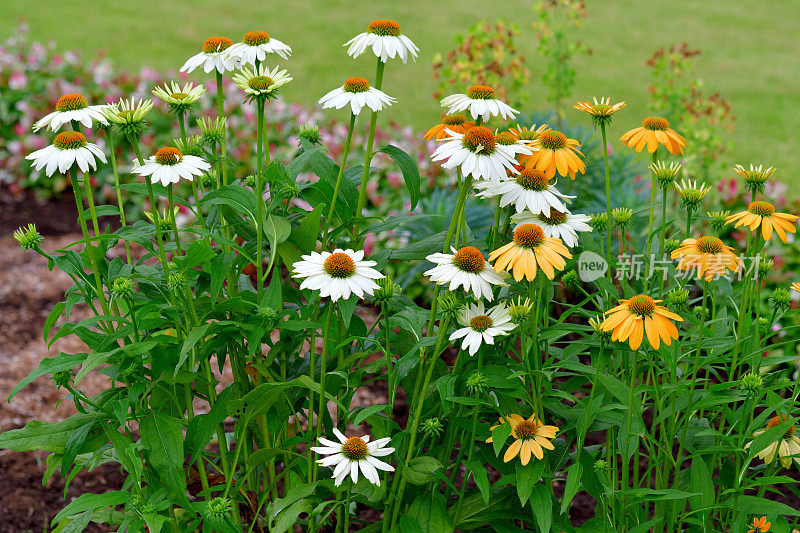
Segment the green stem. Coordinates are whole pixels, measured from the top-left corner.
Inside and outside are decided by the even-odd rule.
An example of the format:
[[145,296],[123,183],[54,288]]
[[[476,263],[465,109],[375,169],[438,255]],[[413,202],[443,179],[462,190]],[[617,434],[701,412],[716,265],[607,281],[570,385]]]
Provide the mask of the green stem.
[[[191,180],[191,184],[195,202],[195,213],[200,223],[203,230],[207,232],[208,230],[201,208],[199,204],[200,198],[199,193],[199,189],[197,185],[197,178]],[[181,137],[183,143],[185,147],[187,143],[186,126],[185,128],[186,113],[179,113],[178,120]],[[206,236],[207,241],[210,246],[210,237]]]
[[[365,148],[365,156],[359,193],[359,197],[355,216],[357,220],[361,217],[364,206],[365,207],[367,196],[367,184],[371,160],[373,156],[375,132],[378,112],[374,110],[371,115],[367,144]],[[374,88],[379,90],[381,89],[383,76],[385,65],[381,58],[377,58],[377,64]],[[353,233],[357,235],[357,223]]]
[[[158,246],[160,259],[166,277],[168,273],[168,265],[164,248],[160,224],[160,219],[150,177],[145,177],[145,181],[147,186],[148,195],[153,213],[153,220],[155,229],[157,246]],[[144,160],[139,147],[138,140],[134,137],[129,137],[129,141],[136,155],[140,165],[144,165]]]
[[[347,159],[349,153],[356,115],[351,113],[350,119],[348,127],[348,131],[342,155],[342,162],[337,177],[329,210],[325,220],[325,229],[323,233],[322,244],[323,251],[326,247],[330,228],[333,224],[333,218],[340,188],[346,165]],[[356,230],[354,226],[353,230],[354,234]]]
[[255,100],[257,109],[257,158],[255,199],[256,203],[256,218],[255,222],[256,230],[256,281],[257,299],[260,305],[262,300],[264,280],[263,263],[263,239],[264,235],[263,224],[264,201],[263,194],[263,172],[264,168],[263,153],[263,134],[265,118],[265,102],[259,98]]
[[[110,161],[114,178],[115,188],[120,216],[121,227],[126,228],[126,218],[119,177],[116,158],[116,152],[113,135],[107,128],[106,133],[106,138],[110,154]],[[127,263],[130,265],[132,263],[130,247],[130,243],[125,239],[125,246]]]
[[[475,446],[474,446],[480,408],[479,404],[473,408],[470,435],[468,440],[462,444],[469,447],[466,464],[469,465],[472,459]],[[467,488],[467,483],[469,479],[469,474],[465,472],[464,478],[454,514],[454,522],[457,523],[463,503],[463,499]],[[483,363],[484,354],[484,350],[479,350],[478,357],[477,372],[481,372]]]
[[[622,468],[622,484],[621,489],[624,491],[622,501],[622,512],[624,517],[630,513],[626,510],[627,504],[627,493],[630,489],[629,485],[630,471],[630,455],[638,456],[638,454],[630,454],[630,445],[631,429],[634,411],[633,406],[634,405],[636,381],[636,358],[638,351],[632,349],[630,359],[629,378],[629,389],[626,421],[625,438],[623,447]],[[625,524],[627,530],[627,520]]]
[[[655,192],[656,186],[655,173],[651,171],[651,179],[650,204],[648,230],[647,238],[646,242],[645,259],[648,265],[648,274],[644,281],[644,293],[647,293],[650,278],[652,274],[653,264],[651,257],[652,238],[654,218],[655,208]],[[657,162],[658,149],[652,153],[652,162],[654,166]]]
[[[227,165],[225,161],[227,154],[227,123],[224,124],[223,131],[223,137],[220,146],[220,164],[222,175],[222,184],[227,186],[228,180]],[[218,111],[219,118],[225,118],[224,103],[224,99],[223,78],[221,73],[217,69],[216,74],[217,97]]]
[[605,122],[600,122],[601,129],[604,164],[606,195],[607,232],[606,239],[606,248],[608,267],[607,272],[609,281],[613,282],[611,269],[612,261],[611,243],[612,225],[611,191],[610,174],[608,159],[608,150],[606,130],[606,126]]
[[167,188],[168,199],[169,219],[172,226],[176,248],[178,255],[182,257],[183,253],[180,242],[180,235],[176,220],[173,190],[173,185],[171,182]]

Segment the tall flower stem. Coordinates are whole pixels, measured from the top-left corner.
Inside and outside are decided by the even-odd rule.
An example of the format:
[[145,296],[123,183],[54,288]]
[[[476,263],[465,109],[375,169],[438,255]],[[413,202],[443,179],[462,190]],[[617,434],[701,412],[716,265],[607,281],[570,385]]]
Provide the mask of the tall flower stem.
[[[365,156],[359,192],[359,197],[355,215],[357,220],[360,217],[365,206],[367,197],[367,184],[371,160],[373,156],[375,132],[378,112],[374,110],[371,115],[368,136],[367,144],[365,148]],[[376,90],[381,90],[383,76],[385,67],[385,63],[378,56],[374,86]],[[357,228],[354,228],[354,233],[356,233]]]
[[[470,434],[469,439],[464,442],[469,448],[466,464],[469,465],[472,459],[475,446],[474,445],[477,429],[478,420],[480,409],[480,405],[476,405],[473,409]],[[470,477],[466,472],[465,474],[455,511],[453,517],[455,522],[457,523],[463,503],[463,499],[467,488],[467,483]],[[484,350],[479,350],[477,368],[477,373],[482,370],[484,354]]]
[[[160,259],[164,272],[165,277],[168,273],[168,265],[162,237],[160,219],[151,180],[149,176],[145,178],[149,198],[153,212],[153,221],[155,230],[157,246],[159,250]],[[144,160],[139,146],[138,141],[135,137],[130,137],[129,141],[136,155],[140,165],[144,165]]]
[[[652,239],[653,228],[655,209],[655,192],[656,186],[655,173],[654,170],[651,174],[650,204],[648,230],[645,253],[645,259],[648,265],[648,271],[647,276],[644,281],[644,291],[646,294],[653,268],[651,259]],[[657,161],[658,149],[652,153],[652,162],[654,166]]]
[[389,411],[387,415],[386,437],[391,434],[391,424],[396,392],[396,386],[394,383],[394,376],[392,356],[390,342],[389,313],[389,308],[388,303],[384,302],[381,306],[381,312],[383,319],[384,338],[386,354],[387,378],[387,385],[389,400]]
[[263,240],[264,234],[263,225],[264,197],[264,183],[263,136],[265,117],[265,101],[258,97],[255,101],[257,109],[257,137],[256,141],[257,149],[257,164],[255,180],[256,222],[255,220],[256,232],[256,269],[257,275],[256,282],[256,286],[258,301],[260,304],[263,293],[263,282],[264,278],[263,265]]
[[636,369],[638,350],[632,350],[630,355],[629,382],[629,388],[626,423],[622,462],[622,484],[621,489],[623,490],[622,509],[623,517],[627,513],[626,509],[627,503],[627,493],[630,489],[629,483],[630,475],[630,456],[638,457],[638,453],[630,451],[630,445],[631,429],[633,420],[636,382]]
[[175,213],[175,207],[173,191],[173,185],[171,182],[167,188],[169,216],[169,220],[172,226],[176,248],[178,255],[182,257],[183,253],[180,241],[180,236]]
[[[116,158],[116,150],[113,135],[107,128],[106,133],[106,138],[110,155],[110,161],[112,168],[112,172],[114,177],[115,189],[120,217],[121,227],[126,228],[126,218],[119,177]],[[125,240],[125,246],[127,263],[130,265],[132,261],[129,241]]]
[[[199,189],[197,185],[197,178],[191,180],[192,191],[195,199],[195,212],[198,219],[203,230],[207,232],[208,230],[202,210],[199,204],[200,197],[199,196]],[[186,127],[185,125],[186,113],[180,113],[178,119],[181,137],[185,147],[187,143]],[[207,241],[210,245],[210,237],[207,236]]]
[[[343,150],[342,159],[334,189],[329,210],[325,220],[325,229],[323,233],[322,243],[324,251],[327,244],[328,234],[333,223],[333,219],[338,196],[342,181],[350,148],[356,115],[351,113],[346,140]],[[356,233],[356,227],[353,228],[354,236]]]
[[667,188],[663,186],[662,191],[662,219],[661,217],[662,226],[660,238],[659,255],[659,259],[663,258],[665,248],[666,236],[667,212]]
[[[228,185],[228,177],[226,160],[227,156],[227,122],[223,126],[223,137],[220,146],[220,167],[223,185]],[[217,69],[216,74],[216,86],[218,110],[218,115],[221,119],[225,117],[224,104],[224,97],[223,78],[221,73]]]
[[606,195],[606,208],[607,222],[606,248],[608,267],[607,272],[609,281],[613,282],[611,269],[612,259],[611,245],[612,223],[611,193],[610,172],[608,158],[608,149],[606,129],[606,123],[601,120],[600,125],[601,129],[605,179]]

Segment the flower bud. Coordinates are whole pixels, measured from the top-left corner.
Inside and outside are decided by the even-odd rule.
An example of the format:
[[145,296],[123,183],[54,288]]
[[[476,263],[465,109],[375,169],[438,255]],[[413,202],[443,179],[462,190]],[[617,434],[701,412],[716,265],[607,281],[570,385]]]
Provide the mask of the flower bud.
[[589,222],[593,229],[606,228],[608,219],[606,211],[600,213],[592,214]]
[[679,163],[672,162],[668,167],[665,161],[659,161],[652,164],[648,167],[651,171],[655,180],[661,189],[665,189],[670,186],[673,185],[680,171],[681,167]]
[[633,210],[623,207],[613,209],[612,214],[612,220],[614,225],[619,228],[623,229],[627,227],[630,223],[633,215]]
[[461,310],[464,304],[462,300],[453,293],[447,292],[439,295],[439,306],[445,316],[454,321]]
[[118,277],[113,280],[111,291],[112,298],[117,299],[130,299],[136,290],[133,282],[131,279],[124,277]]
[[679,314],[684,312],[687,310],[689,302],[689,292],[682,288],[675,288],[666,294],[665,302],[667,306],[671,311]]
[[39,234],[36,228],[35,224],[28,224],[27,226],[18,228],[13,234],[14,239],[16,240],[24,251],[34,250],[40,247],[40,246],[44,241],[44,237]]
[[517,301],[513,302],[508,306],[507,310],[513,324],[518,325],[525,323],[530,315],[533,305],[531,301],[527,298],[518,297]]
[[771,296],[771,300],[773,305],[776,309],[780,311],[784,311],[788,309],[790,305],[791,301],[791,296],[790,292],[786,290],[781,288],[776,288],[773,292]]
[[665,244],[665,251],[668,256],[670,255],[681,246],[681,241],[677,239],[669,239]]
[[763,385],[763,380],[761,376],[755,373],[751,372],[744,375],[740,378],[740,389],[741,389],[750,393],[755,393],[759,391]]
[[472,395],[477,395],[483,392],[488,382],[487,377],[482,372],[476,371],[469,376],[466,381],[466,386],[469,391]]
[[444,428],[442,421],[438,418],[433,417],[423,420],[420,425],[420,431],[427,436],[431,438],[437,437],[443,432]]
[[710,224],[713,230],[718,234],[722,232],[726,225],[726,220],[730,212],[726,210],[722,210],[718,211],[708,212],[706,214],[710,220]]
[[373,301],[379,304],[385,304],[391,300],[396,293],[401,293],[402,290],[400,286],[396,284],[387,276],[374,281],[378,284],[378,288],[374,290],[372,298]]
[[321,135],[318,126],[315,124],[308,124],[300,127],[298,134],[299,137],[309,143],[316,145],[321,144]]

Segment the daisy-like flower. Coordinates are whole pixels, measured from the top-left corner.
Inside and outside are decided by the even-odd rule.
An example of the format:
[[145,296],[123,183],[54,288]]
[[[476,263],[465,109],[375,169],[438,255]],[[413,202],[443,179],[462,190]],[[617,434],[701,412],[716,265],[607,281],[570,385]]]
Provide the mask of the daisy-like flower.
[[[551,442],[559,430],[557,426],[546,425],[533,413],[527,420],[515,413],[499,419],[500,424],[491,427],[490,431],[501,425],[507,423],[511,425],[511,436],[515,439],[506,451],[503,458],[504,462],[509,462],[519,455],[523,466],[528,464],[532,455],[537,459],[543,459],[543,449],[555,450]],[[489,437],[485,442],[492,443],[494,437]]]
[[312,252],[293,264],[294,278],[305,278],[300,285],[300,289],[320,290],[320,297],[329,297],[334,301],[341,299],[348,299],[353,293],[362,299],[365,294],[371,297],[378,286],[374,280],[385,277],[373,267],[378,263],[374,261],[364,260],[364,251],[359,251],[337,249],[333,252]]
[[544,132],[551,129],[546,123],[539,126],[533,124],[529,127],[517,125],[509,129],[509,132],[519,139],[527,142],[531,144],[535,140]]
[[470,175],[475,179],[482,179],[497,181],[506,177],[508,173],[517,174],[515,167],[516,161],[516,154],[522,151],[530,154],[530,150],[521,144],[516,144],[512,146],[498,143],[494,134],[487,127],[475,126],[462,135],[447,129],[451,136],[444,140],[431,156],[432,160],[438,163],[444,168],[454,168],[460,166],[462,173],[465,177]]
[[257,68],[245,68],[233,75],[232,80],[237,87],[244,91],[247,99],[256,99],[261,98],[272,99],[276,99],[278,89],[289,82],[293,79],[286,70],[279,70],[278,66],[271,70],[262,64]]
[[456,94],[450,95],[442,99],[440,103],[444,107],[448,107],[448,114],[458,113],[462,111],[469,110],[472,118],[476,120],[480,117],[484,122],[495,116],[500,116],[505,119],[513,119],[519,111],[511,107],[502,101],[496,98],[495,90],[491,87],[482,85],[473,85],[467,90],[466,94]]
[[166,103],[171,114],[183,114],[194,104],[198,101],[201,96],[205,93],[205,89],[203,85],[195,85],[191,82],[184,84],[182,88],[178,83],[174,82],[165,83],[163,87],[159,86],[151,91],[153,95]]
[[727,217],[725,222],[728,224],[735,222],[735,227],[748,226],[751,231],[756,231],[760,226],[762,235],[765,241],[769,241],[773,234],[773,230],[785,244],[787,241],[787,237],[786,233],[796,233],[796,227],[795,223],[798,219],[798,216],[785,213],[776,212],[773,204],[765,201],[754,201],[749,204],[747,210],[736,213]]
[[517,176],[502,179],[498,182],[484,181],[476,183],[475,188],[481,191],[480,196],[485,198],[499,196],[501,208],[513,204],[518,214],[528,211],[534,214],[542,213],[549,216],[552,211],[567,211],[565,204],[570,202],[575,196],[564,195],[555,188],[545,174],[539,170],[523,168]]
[[93,122],[97,122],[103,125],[107,125],[107,122],[103,115],[102,110],[104,106],[100,105],[96,105],[90,106],[86,98],[79,94],[67,94],[59,98],[55,106],[55,111],[47,115],[35,123],[33,127],[34,132],[47,127],[54,132],[58,131],[65,124],[75,121],[90,129],[92,128]]
[[665,119],[660,117],[647,117],[642,122],[642,126],[634,129],[630,130],[621,136],[620,141],[625,144],[630,148],[634,148],[636,152],[640,152],[646,145],[648,153],[654,153],[660,144],[665,146],[668,151],[674,155],[683,155],[686,139],[670,128],[669,122]]
[[496,261],[494,266],[497,272],[505,270],[511,271],[515,280],[520,281],[523,277],[529,281],[534,281],[537,273],[537,265],[551,281],[555,277],[555,270],[562,270],[566,265],[564,257],[571,260],[572,256],[560,239],[547,237],[542,228],[536,224],[523,224],[514,231],[512,242],[505,245],[490,253],[489,260]]
[[540,170],[549,178],[554,177],[556,171],[562,176],[568,176],[574,180],[577,172],[585,173],[585,166],[582,160],[583,155],[579,150],[580,142],[569,138],[562,132],[550,129],[543,132],[533,142],[532,146],[534,150],[529,156],[525,155],[520,158],[520,162],[527,168]]
[[144,132],[147,126],[145,119],[147,115],[154,105],[151,99],[141,99],[137,102],[133,97],[129,100],[122,99],[116,103],[104,106],[102,111],[105,118],[123,135],[127,137],[136,137],[141,136]]
[[761,518],[753,518],[753,527],[747,531],[749,533],[764,533],[768,532],[771,526],[771,522],[768,522],[766,516],[762,516]]
[[333,428],[333,432],[340,442],[331,441],[323,437],[319,437],[319,443],[323,446],[316,446],[309,448],[320,455],[328,456],[317,460],[318,464],[325,467],[334,467],[333,474],[335,486],[339,486],[349,475],[353,483],[358,482],[359,470],[366,479],[375,485],[380,486],[379,470],[390,472],[394,471],[394,467],[376,458],[387,456],[394,452],[394,448],[385,446],[392,440],[388,437],[369,442],[369,436],[347,438],[338,428]]
[[50,177],[57,171],[64,175],[75,163],[84,174],[90,170],[96,170],[97,164],[96,159],[106,163],[105,155],[99,146],[88,142],[82,133],[74,131],[65,131],[56,135],[51,145],[26,155],[26,159],[33,161],[32,165],[38,171],[45,167],[46,176]]
[[800,293],[800,282],[795,282],[790,286],[791,290],[796,291],[794,292]]
[[424,140],[433,140],[431,139],[442,140],[451,136],[447,130],[464,135],[466,131],[475,126],[475,122],[468,122],[466,116],[462,114],[448,115],[442,115],[441,123],[437,124],[428,130],[424,136]]
[[762,165],[755,167],[751,163],[748,170],[741,165],[736,165],[734,168],[734,172],[743,177],[747,188],[752,194],[763,193],[765,188],[766,183],[775,171],[775,167],[768,167],[767,169],[763,169]]
[[738,256],[733,252],[733,248],[725,245],[719,238],[712,236],[703,236],[696,239],[685,239],[679,248],[672,252],[671,257],[674,259],[681,258],[676,268],[679,270],[690,271],[696,270],[698,278],[703,278],[708,282],[716,277],[724,275],[728,269],[734,272],[739,271],[743,266]]
[[551,209],[548,216],[542,213],[534,213],[530,211],[523,211],[512,215],[511,220],[516,224],[515,229],[526,224],[535,224],[540,226],[546,236],[561,239],[566,246],[571,248],[579,245],[579,239],[578,232],[590,232],[592,229],[588,223],[591,218],[589,215],[581,214],[573,214],[566,210],[560,211],[555,209]]
[[261,31],[250,31],[244,35],[241,42],[233,44],[225,50],[225,55],[235,62],[241,65],[249,64],[254,65],[258,61],[264,61],[268,54],[276,54],[286,60],[291,53],[291,48],[284,43],[270,36],[267,32]]
[[152,181],[158,182],[165,186],[178,182],[182,179],[190,181],[212,168],[210,164],[199,157],[192,155],[183,155],[179,149],[172,147],[163,147],[153,156],[149,157],[142,165],[135,163],[132,168],[133,173],[143,176],[150,176]]
[[203,45],[201,52],[189,58],[180,69],[180,72],[185,72],[189,73],[202,65],[205,73],[210,73],[213,69],[222,74],[226,72],[235,70],[238,66],[238,60],[228,55],[227,51],[233,44],[232,40],[226,37],[213,37],[206,40]]
[[[783,468],[790,468],[793,460],[800,466],[800,439],[796,434],[796,426],[792,425],[779,439],[769,445],[756,455],[767,464],[771,463],[778,457]],[[765,429],[755,431],[752,437],[757,437],[772,428],[781,425],[789,418],[785,415],[772,417],[767,424]],[[745,449],[749,448],[752,442],[746,444]]]
[[593,103],[586,101],[578,101],[573,107],[577,110],[581,111],[590,115],[595,125],[606,124],[610,123],[614,113],[626,107],[626,102],[622,101],[615,104],[610,104],[610,98],[606,97],[599,100],[593,96]]
[[669,311],[665,306],[656,305],[662,300],[655,300],[647,295],[638,295],[628,299],[619,299],[619,305],[606,312],[607,316],[601,325],[603,331],[612,331],[611,340],[623,342],[627,340],[632,350],[639,349],[645,334],[649,343],[654,349],[658,349],[663,338],[664,345],[670,346],[672,339],[678,339],[678,330],[671,320],[684,321],[680,316]]
[[356,59],[370,47],[375,56],[385,63],[391,58],[397,57],[406,63],[409,55],[415,62],[419,49],[409,38],[402,34],[399,24],[390,20],[375,20],[370,23],[367,32],[359,34],[343,45],[348,47],[347,54]]
[[516,326],[511,322],[511,318],[504,304],[499,304],[486,311],[483,302],[480,301],[462,309],[457,316],[457,320],[463,327],[453,332],[449,339],[452,341],[463,338],[460,349],[467,350],[470,356],[474,356],[482,343],[494,345],[494,337],[508,335]]
[[318,103],[321,104],[323,109],[331,108],[340,109],[350,104],[352,113],[357,116],[364,106],[369,107],[373,112],[380,111],[394,103],[396,99],[377,89],[370,86],[369,82],[365,79],[360,77],[352,77],[347,79],[343,85],[329,92],[319,99]]
[[483,255],[477,248],[469,246],[458,249],[452,248],[453,254],[435,253],[426,257],[427,260],[438,265],[424,273],[439,285],[449,285],[448,290],[453,291],[459,287],[463,287],[465,291],[473,293],[477,299],[493,300],[492,285],[506,286],[502,276],[487,266]]

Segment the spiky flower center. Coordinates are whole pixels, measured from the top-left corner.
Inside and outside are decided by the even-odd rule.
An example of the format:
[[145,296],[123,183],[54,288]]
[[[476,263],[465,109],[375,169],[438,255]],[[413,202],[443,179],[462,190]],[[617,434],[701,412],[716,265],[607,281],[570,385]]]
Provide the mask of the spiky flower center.
[[265,91],[269,89],[274,83],[273,79],[267,76],[256,76],[248,80],[248,85],[251,89],[259,91]]
[[466,94],[469,98],[474,99],[481,99],[486,100],[495,99],[496,95],[495,91],[492,87],[483,85],[473,85],[467,90]]
[[538,424],[536,422],[529,420],[523,420],[515,427],[515,431],[517,438],[522,440],[526,440],[534,438],[537,433],[538,428]]
[[[766,427],[767,430],[777,426],[781,424],[787,420],[786,414],[781,416],[777,416],[770,419]],[[796,428],[793,424],[786,432],[783,437],[784,439],[788,439],[792,437],[796,434]]]
[[611,113],[612,106],[605,104],[594,104],[592,107],[592,114],[599,116],[605,116]]
[[71,131],[60,132],[54,139],[53,144],[54,146],[62,150],[82,148],[82,147],[86,146],[87,142],[85,136],[79,132]]
[[724,248],[723,242],[719,238],[711,236],[704,236],[697,239],[696,244],[697,249],[702,253],[717,254],[722,252]]
[[334,278],[347,278],[355,274],[356,268],[354,261],[348,254],[341,252],[331,254],[324,262],[323,269],[328,275]]
[[88,102],[86,98],[79,94],[68,94],[59,98],[55,106],[56,111],[63,112],[81,109],[88,107]]
[[524,224],[515,230],[513,236],[513,241],[519,246],[530,249],[535,248],[542,244],[545,240],[545,236],[541,227],[535,224]]
[[348,459],[352,461],[358,461],[366,458],[369,454],[369,450],[367,445],[360,437],[350,437],[342,444],[341,453]]
[[539,219],[549,225],[560,225],[565,223],[567,219],[567,215],[565,212],[561,212],[551,208],[549,217],[542,214],[539,215]]
[[540,146],[545,149],[554,150],[565,148],[567,145],[567,136],[561,132],[553,130],[549,130],[542,133],[539,138]]
[[182,92],[175,92],[168,95],[172,98],[178,100],[183,100],[187,98],[189,98],[190,95],[186,93]]
[[243,38],[243,43],[249,46],[256,46],[268,43],[270,41],[270,37],[268,33],[263,31],[252,31],[246,33]]
[[524,188],[524,189],[536,191],[542,191],[547,189],[549,184],[549,180],[543,172],[533,169],[524,169],[515,178],[516,182]]
[[471,246],[467,246],[457,250],[453,257],[453,263],[459,270],[470,273],[479,273],[483,271],[485,266],[485,260],[483,254],[476,248]]
[[467,149],[477,154],[488,155],[494,152],[496,145],[495,137],[491,130],[482,126],[478,126],[468,130],[462,139],[462,145]]
[[775,213],[775,209],[772,203],[764,201],[754,201],[749,204],[748,209],[749,212],[755,214],[765,217],[771,216]]
[[666,119],[659,117],[646,117],[642,123],[642,127],[648,130],[659,130],[663,131],[669,129],[669,123]]
[[343,86],[344,90],[348,92],[354,93],[358,93],[365,92],[370,88],[369,82],[365,79],[361,77],[351,77],[346,80]]
[[368,28],[370,33],[376,34],[382,36],[397,36],[401,35],[401,29],[398,23],[391,20],[375,20],[369,24]]
[[212,37],[205,41],[202,47],[202,51],[207,54],[216,53],[222,52],[228,48],[233,45],[232,40],[226,37]]
[[540,136],[535,130],[525,129],[517,130],[516,134],[518,138],[522,140],[531,141],[536,139]]
[[466,116],[462,114],[456,114],[452,115],[443,115],[441,123],[445,125],[463,125],[466,121]]
[[173,147],[164,147],[159,149],[155,156],[156,163],[170,166],[178,164],[183,158],[181,151]]
[[631,298],[627,303],[628,309],[632,314],[642,317],[651,316],[655,311],[656,305],[654,300],[650,296],[644,295],[639,295]]
[[471,329],[480,333],[484,332],[493,325],[493,320],[489,316],[485,315],[477,315],[470,320],[470,325]]
[[517,144],[517,139],[512,133],[508,132],[501,132],[495,136],[496,143],[502,145],[507,146]]

